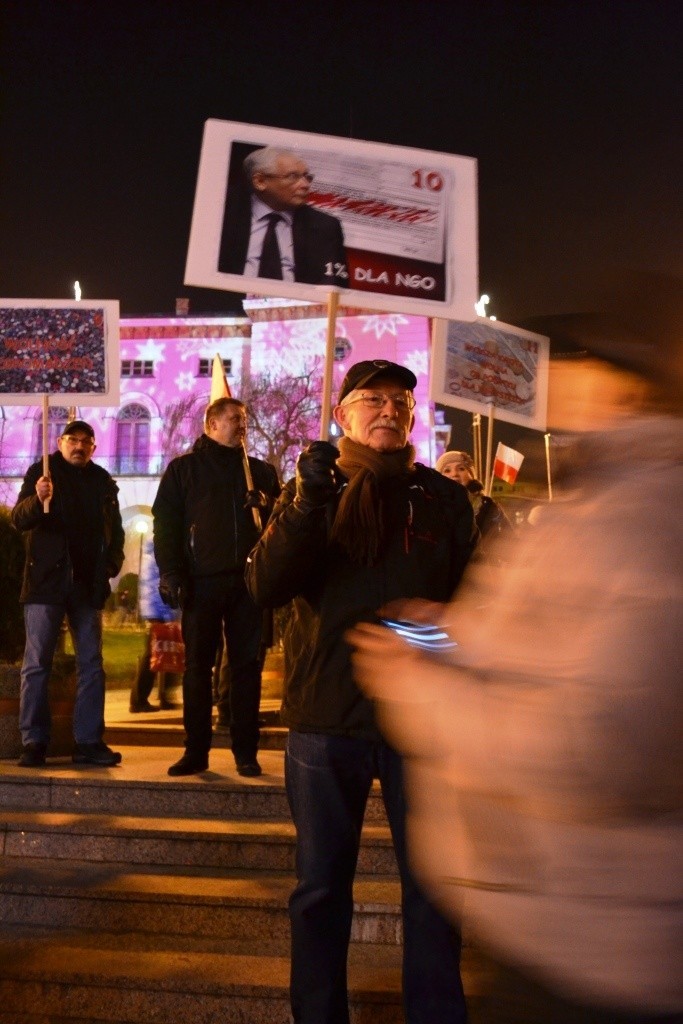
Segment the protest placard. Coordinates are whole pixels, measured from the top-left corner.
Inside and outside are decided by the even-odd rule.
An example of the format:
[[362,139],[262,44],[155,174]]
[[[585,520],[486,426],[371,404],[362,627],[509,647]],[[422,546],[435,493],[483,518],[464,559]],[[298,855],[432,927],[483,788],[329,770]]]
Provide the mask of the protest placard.
[[119,307],[118,301],[79,301],[19,299],[0,299],[0,404],[39,405],[44,396],[67,398],[70,404],[85,406],[116,406],[119,402]]
[[343,305],[450,318],[473,319],[477,290],[476,160],[468,157],[211,119],[205,125],[185,276],[188,285],[319,301],[332,290],[338,290]]
[[475,413],[489,414],[491,409],[495,410],[495,418],[530,428],[544,430],[546,425],[549,352],[549,338],[499,322],[480,317],[471,323],[455,321],[435,323],[433,338],[432,371],[429,394],[433,401]]

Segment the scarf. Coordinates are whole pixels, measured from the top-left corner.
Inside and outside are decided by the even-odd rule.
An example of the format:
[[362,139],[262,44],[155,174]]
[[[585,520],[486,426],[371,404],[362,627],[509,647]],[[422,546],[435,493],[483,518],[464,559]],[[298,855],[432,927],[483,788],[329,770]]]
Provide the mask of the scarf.
[[407,475],[412,469],[415,458],[415,449],[409,444],[400,450],[389,452],[379,452],[344,436],[339,442],[340,457],[337,462],[338,469],[350,480],[341,497],[331,532],[331,538],[342,546],[353,561],[369,565],[374,563],[382,547],[386,518],[381,484],[385,481]]

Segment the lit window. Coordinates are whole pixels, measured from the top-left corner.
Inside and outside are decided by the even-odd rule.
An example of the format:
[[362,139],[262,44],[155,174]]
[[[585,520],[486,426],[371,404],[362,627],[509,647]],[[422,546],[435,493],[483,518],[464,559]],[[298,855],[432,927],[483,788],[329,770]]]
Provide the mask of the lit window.
[[[198,377],[211,377],[212,373],[213,359],[200,358],[199,360]],[[230,376],[232,372],[232,359],[223,359],[222,362],[225,375]]]
[[154,377],[154,365],[152,360],[121,360],[121,378],[144,377]]

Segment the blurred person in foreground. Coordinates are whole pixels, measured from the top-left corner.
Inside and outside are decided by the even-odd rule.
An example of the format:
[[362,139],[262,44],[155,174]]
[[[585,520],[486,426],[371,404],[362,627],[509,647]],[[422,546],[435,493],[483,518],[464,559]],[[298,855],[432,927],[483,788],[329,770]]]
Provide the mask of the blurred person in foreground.
[[[49,456],[47,476],[40,461],[28,469],[12,514],[12,523],[26,538],[26,558],[21,596],[26,630],[26,645],[22,664],[19,719],[23,748],[19,763],[23,767],[43,767],[52,729],[48,693],[54,656],[65,615],[71,633],[76,658],[77,684],[73,718],[74,763],[109,767],[118,765],[123,757],[104,742],[105,677],[102,650],[102,610],[111,590],[109,580],[119,574],[124,558],[124,534],[118,500],[118,486],[106,470],[92,461],[96,445],[93,426],[79,419],[66,424],[56,452]],[[44,502],[49,500],[49,511],[44,511]]]
[[354,684],[344,631],[361,619],[376,621],[376,608],[396,596],[446,600],[458,585],[476,535],[471,507],[463,487],[418,464],[409,437],[413,424],[415,376],[409,369],[382,359],[351,365],[342,384],[333,417],[345,433],[337,448],[324,441],[314,442],[299,455],[295,480],[286,486],[262,538],[248,559],[247,582],[256,602],[277,608],[293,600],[293,615],[285,637],[285,695],[282,718],[289,728],[285,765],[286,788],[297,835],[297,885],[289,904],[291,927],[291,1003],[295,1024],[348,1024],[347,959],[353,911],[353,887],[366,802],[375,776],[379,778],[401,878],[403,929],[403,993],[407,1024],[460,1024],[467,1019],[459,968],[461,942],[459,933],[427,901],[408,867],[405,849],[405,801],[401,760],[376,729],[373,707]]
[[[436,617],[460,643],[455,654],[441,660],[414,652],[382,626],[360,625],[349,634],[358,684],[377,701],[380,725],[408,762],[409,838],[415,872],[443,910],[459,916],[463,897],[465,918],[476,936],[507,964],[524,1009],[494,1019],[553,1023],[683,1021],[681,822],[683,788],[681,686],[682,589],[680,360],[663,370],[642,345],[595,342],[589,354],[558,362],[551,370],[549,423],[576,432],[571,474],[534,531],[524,534],[485,609],[430,608],[404,605],[393,613],[413,618]],[[487,585],[485,569],[475,591]],[[529,1013],[532,1000],[540,1016]]]
[[248,457],[255,490],[248,490],[243,461],[243,444],[247,428],[247,408],[238,398],[221,397],[206,407],[204,432],[195,442],[191,451],[172,460],[164,472],[152,508],[154,523],[154,551],[160,574],[159,594],[170,608],[182,608],[181,626],[185,649],[185,669],[182,686],[185,753],[167,770],[170,777],[186,776],[207,771],[212,740],[212,670],[223,629],[228,646],[231,672],[230,706],[231,716],[231,745],[238,775],[256,777],[263,771],[257,759],[262,662],[261,658],[262,614],[248,594],[244,581],[245,559],[259,535],[252,509],[258,509],[264,524],[280,490],[276,469],[260,459]]

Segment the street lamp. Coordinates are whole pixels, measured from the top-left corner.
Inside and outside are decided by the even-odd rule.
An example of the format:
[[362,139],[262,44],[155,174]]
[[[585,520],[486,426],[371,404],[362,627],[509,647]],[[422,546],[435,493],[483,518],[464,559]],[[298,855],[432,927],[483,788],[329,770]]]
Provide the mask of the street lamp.
[[136,623],[140,623],[140,606],[141,584],[141,578],[142,562],[144,539],[149,529],[149,525],[146,519],[141,518],[136,521],[134,529],[139,535],[138,579],[136,607]]

